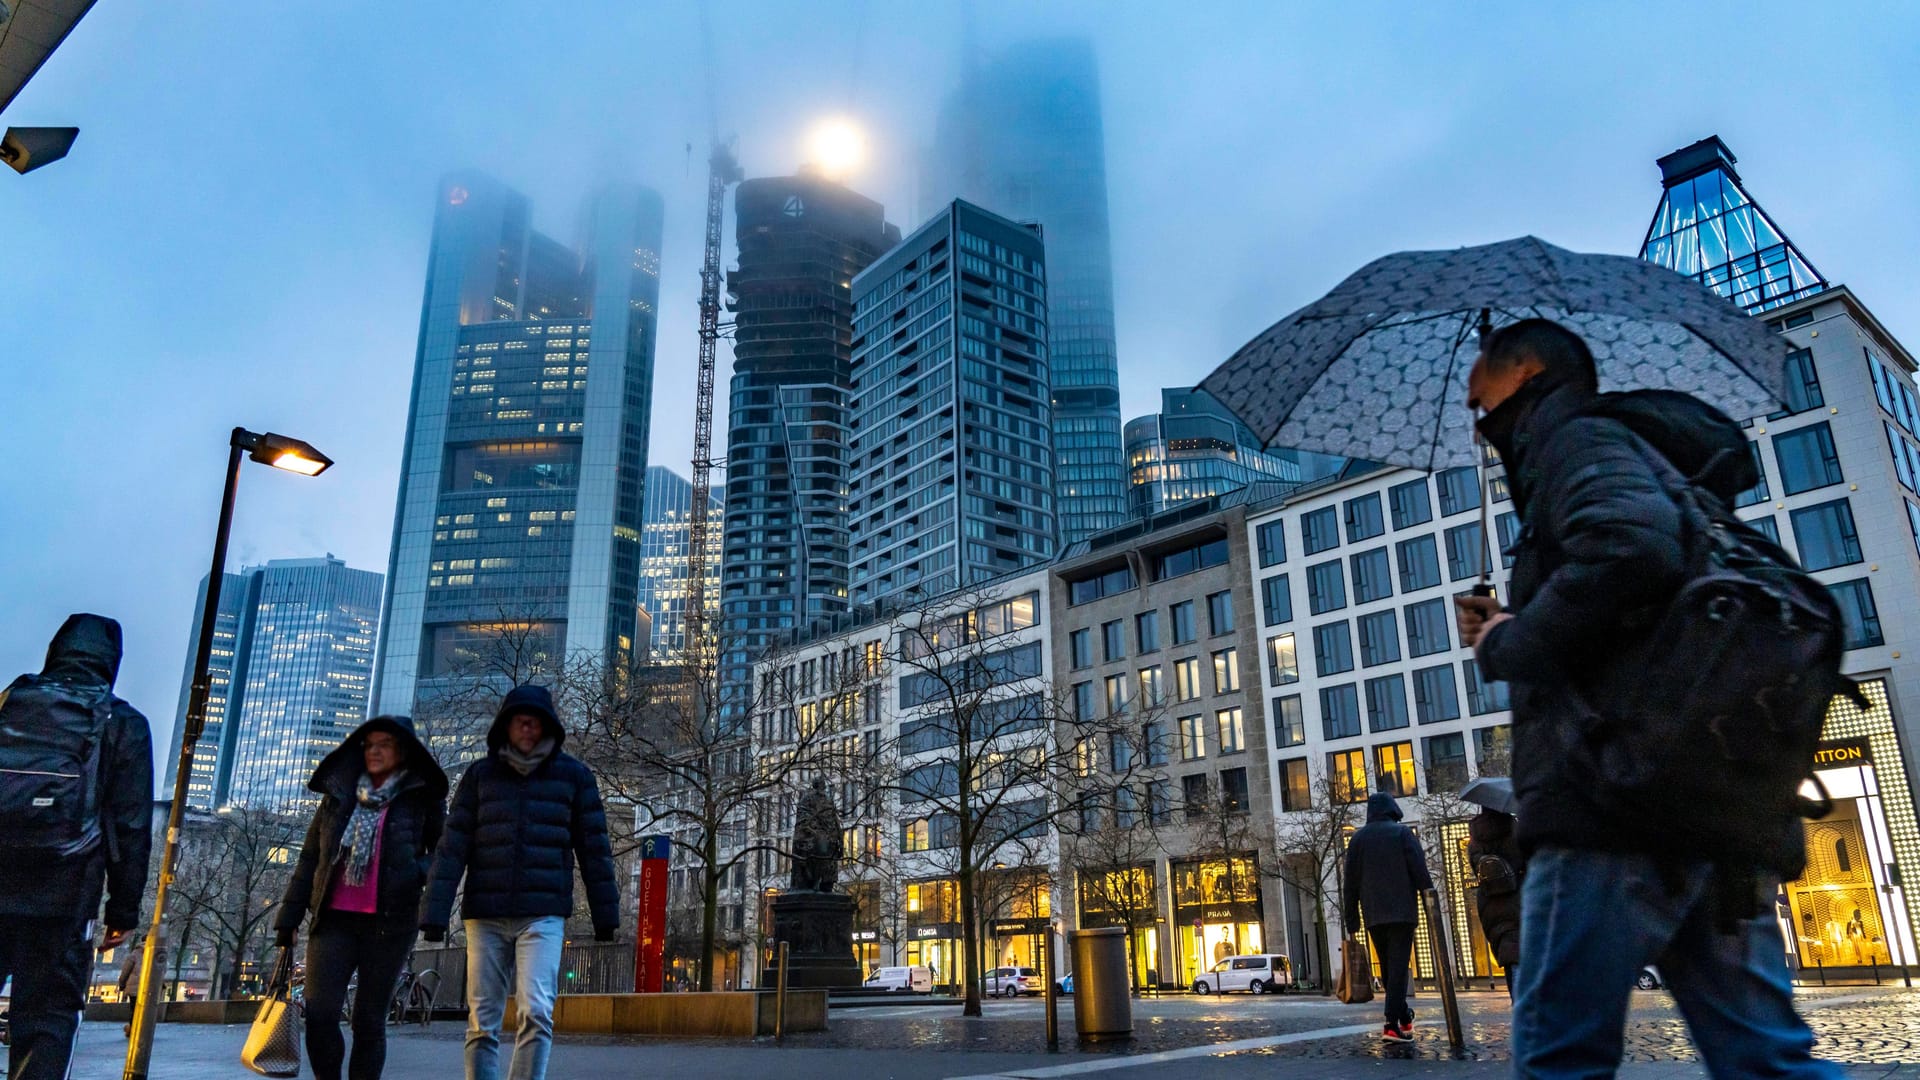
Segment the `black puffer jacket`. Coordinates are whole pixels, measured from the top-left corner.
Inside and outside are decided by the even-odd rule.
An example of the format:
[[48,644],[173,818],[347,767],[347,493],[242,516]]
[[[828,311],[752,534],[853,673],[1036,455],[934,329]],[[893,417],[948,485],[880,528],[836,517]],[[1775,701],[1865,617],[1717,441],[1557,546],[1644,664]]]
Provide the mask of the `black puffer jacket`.
[[418,905],[446,818],[447,777],[415,734],[410,720],[403,717],[377,717],[365,723],[320,762],[307,786],[324,797],[313,817],[275,924],[283,940],[291,939],[308,913],[323,911],[335,879],[343,838],[357,801],[357,785],[365,771],[362,741],[370,731],[391,732],[403,750],[401,790],[388,805],[379,843],[377,917],[381,923],[398,929],[416,926]]
[[1525,858],[1514,835],[1515,820],[1512,816],[1493,809],[1484,809],[1469,821],[1468,861],[1475,881],[1475,902],[1482,929],[1490,949],[1502,967],[1511,969],[1518,963],[1521,923],[1521,884],[1525,868]]
[[1712,856],[1714,852],[1674,853],[1662,838],[1638,835],[1600,810],[1588,793],[1603,779],[1579,774],[1580,755],[1567,752],[1582,736],[1582,717],[1609,708],[1587,690],[1621,664],[1651,665],[1685,660],[1642,655],[1644,638],[1635,628],[1649,624],[1680,583],[1686,565],[1680,513],[1645,454],[1649,447],[1708,490],[1728,500],[1758,480],[1745,439],[1736,423],[1697,399],[1668,390],[1596,395],[1537,377],[1482,421],[1482,431],[1501,454],[1523,528],[1515,548],[1508,609],[1515,617],[1492,630],[1477,652],[1485,676],[1511,683],[1514,718],[1513,779],[1519,806],[1517,835],[1524,851],[1544,846]]
[[1411,828],[1401,823],[1402,813],[1392,795],[1379,791],[1368,798],[1367,824],[1353,834],[1347,849],[1344,870],[1343,917],[1349,934],[1359,927],[1363,911],[1368,926],[1418,922],[1418,893],[1434,887],[1421,845]]
[[[436,854],[419,922],[430,933],[446,929],[463,875],[466,883],[459,910],[463,918],[567,916],[573,912],[573,873],[577,857],[597,936],[609,941],[618,925],[619,896],[605,815],[595,778],[584,764],[561,749],[566,735],[544,688],[527,686],[509,692],[488,734],[489,755],[468,767],[455,792],[444,836]],[[538,714],[555,744],[550,756],[525,776],[501,758],[511,716],[522,711]]]
[[[132,930],[140,925],[140,911],[147,881],[152,837],[153,763],[149,722],[138,710],[115,696],[101,764],[101,826],[110,838],[85,856],[49,864],[0,861],[0,916],[69,916],[81,921],[101,916],[110,929]],[[113,619],[94,614],[74,614],[67,619],[50,643],[43,670],[37,675],[24,675],[14,684],[55,682],[67,684],[86,694],[110,694],[122,659],[122,627]]]

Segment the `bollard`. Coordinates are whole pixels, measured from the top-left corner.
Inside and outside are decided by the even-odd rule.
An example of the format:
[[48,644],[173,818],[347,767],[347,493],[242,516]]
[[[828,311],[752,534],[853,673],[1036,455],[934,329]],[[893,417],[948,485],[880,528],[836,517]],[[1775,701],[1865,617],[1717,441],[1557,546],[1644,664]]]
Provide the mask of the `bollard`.
[[1464,1034],[1453,979],[1452,964],[1446,926],[1442,920],[1438,894],[1435,889],[1426,889],[1422,896],[1427,909],[1429,938],[1433,945],[1433,953],[1438,976],[1438,988],[1441,994],[1450,1046],[1456,1055],[1464,1052]]
[[1057,968],[1054,935],[1050,928],[1045,934],[1045,946],[1043,975],[1046,980],[1045,992],[1045,1029],[1047,1049],[1051,1052],[1057,1052],[1059,1048],[1058,1017],[1057,1013],[1059,990],[1059,979]]
[[1826,980],[1822,958],[1816,952],[1816,963],[1817,971],[1821,986],[1826,986]]
[[1877,954],[1872,959],[1872,974],[1875,986],[1881,985],[1881,979],[1878,967]]
[[777,952],[775,1018],[775,1035],[776,1043],[783,1043],[787,1000],[789,943],[783,940],[778,943]]

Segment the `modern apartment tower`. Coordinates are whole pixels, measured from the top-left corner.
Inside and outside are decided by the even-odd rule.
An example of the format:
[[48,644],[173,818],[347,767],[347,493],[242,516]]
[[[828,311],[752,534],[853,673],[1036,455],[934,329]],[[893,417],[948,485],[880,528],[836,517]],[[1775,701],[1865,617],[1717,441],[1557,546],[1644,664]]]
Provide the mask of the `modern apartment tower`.
[[849,507],[852,529],[852,590],[855,604],[876,605],[928,598],[1051,559],[1057,551],[1047,310],[1047,261],[1039,225],[1021,225],[958,199],[855,279]]
[[956,196],[1019,222],[1036,221],[1044,228],[1049,262],[1048,286],[1057,513],[1062,540],[1067,543],[1126,522],[1127,479],[1123,453],[1101,100],[1097,62],[1090,42],[1072,39],[1024,43],[983,64],[969,61],[961,87],[944,108],[921,178],[921,212],[931,216]]
[[[638,602],[645,626],[642,632],[645,659],[655,662],[677,662],[686,652],[686,610],[688,601],[690,522],[693,494],[691,481],[668,469],[654,464],[647,471]],[[718,611],[721,544],[720,530],[708,530],[704,601],[709,624]],[[714,489],[709,498],[710,515],[718,520],[724,503],[724,489]]]
[[729,305],[734,315],[734,370],[730,385],[723,557],[721,561],[721,682],[724,687],[744,687],[754,659],[775,637],[822,616],[845,611],[848,603],[847,402],[853,331],[854,277],[899,240],[899,229],[885,222],[883,206],[818,174],[804,171],[801,175],[747,180],[736,189],[737,267],[728,276]]
[[658,194],[634,184],[608,185],[586,200],[574,247],[532,230],[530,200],[483,173],[465,172],[447,177],[439,186],[390,563],[375,708],[380,712],[416,713],[444,690],[434,680],[456,681],[487,665],[482,654],[507,633],[525,654],[531,642],[552,660],[585,658],[623,666],[636,656],[641,535],[653,368],[662,207]]
[[[225,577],[210,673],[209,719],[195,751],[188,796],[190,807],[206,810],[240,807],[280,812],[301,809],[317,798],[305,786],[319,760],[367,717],[383,576],[347,567],[341,559],[325,558],[278,560]],[[191,659],[183,678],[169,769],[176,768],[192,680]],[[200,614],[197,610],[190,641],[197,640]]]
[[1124,430],[1129,483],[1129,511],[1136,516],[1151,516],[1187,502],[1239,490],[1257,482],[1300,483],[1336,472],[1344,459],[1295,451],[1267,450],[1251,430],[1207,392],[1194,388],[1163,388],[1161,411],[1128,421]]

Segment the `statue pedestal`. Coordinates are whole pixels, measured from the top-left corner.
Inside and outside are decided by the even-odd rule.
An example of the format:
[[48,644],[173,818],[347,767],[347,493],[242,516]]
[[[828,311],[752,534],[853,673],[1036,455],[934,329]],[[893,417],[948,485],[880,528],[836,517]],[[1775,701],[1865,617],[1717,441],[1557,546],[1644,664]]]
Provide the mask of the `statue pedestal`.
[[[847,895],[815,892],[785,892],[772,899],[773,940],[789,943],[788,982],[789,989],[849,988],[862,986],[865,974],[852,954],[852,921],[856,902]],[[777,972],[771,967],[761,975],[760,989],[773,990],[777,984]]]

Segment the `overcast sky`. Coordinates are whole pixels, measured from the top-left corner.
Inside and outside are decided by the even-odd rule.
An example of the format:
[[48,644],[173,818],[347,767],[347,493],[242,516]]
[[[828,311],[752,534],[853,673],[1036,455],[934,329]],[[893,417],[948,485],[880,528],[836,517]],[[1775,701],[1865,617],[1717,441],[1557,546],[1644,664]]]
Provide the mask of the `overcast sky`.
[[[455,166],[483,167],[534,197],[537,228],[570,239],[577,200],[599,178],[632,177],[660,189],[668,205],[651,461],[687,471],[709,71],[695,6],[682,2],[487,3],[482,0],[100,2],[4,116],[9,125],[79,125],[73,155],[28,177],[0,175],[0,669],[37,669],[46,639],[71,610],[111,613],[127,626],[121,693],[150,714],[162,747],[173,724],[197,584],[207,565],[227,429],[236,424],[306,437],[339,461],[317,481],[249,467],[234,531],[233,565],[334,552],[354,566],[385,572],[436,178]],[[1750,189],[1825,276],[1853,287],[1895,334],[1920,349],[1920,299],[1912,271],[1920,243],[1920,5],[1695,4],[1041,3],[728,2],[710,10],[718,121],[752,176],[791,173],[814,121],[847,112],[870,129],[872,163],[851,182],[912,228],[912,160],[958,71],[963,22],[983,48],[1033,35],[1090,35],[1102,59],[1123,403],[1127,418],[1155,410],[1159,387],[1195,381],[1256,333],[1380,253],[1536,235],[1569,248],[1636,253],[1660,192],[1655,157],[1712,133],[1729,142]]]

